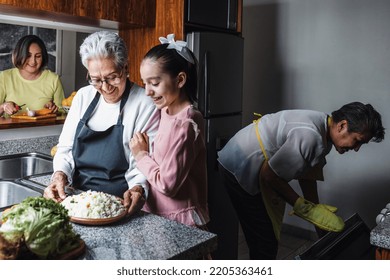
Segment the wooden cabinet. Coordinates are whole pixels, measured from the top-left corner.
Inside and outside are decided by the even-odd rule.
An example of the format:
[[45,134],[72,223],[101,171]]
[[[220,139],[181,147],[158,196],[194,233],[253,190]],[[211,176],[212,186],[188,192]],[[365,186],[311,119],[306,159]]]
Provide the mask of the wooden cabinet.
[[378,260],[390,260],[390,250],[382,248],[377,247],[375,253],[375,259]]
[[119,24],[119,28],[132,28],[146,26],[154,26],[154,16],[155,12],[154,7],[155,0],[101,0],[97,1],[85,0],[73,0],[73,15],[87,17],[96,19],[113,21]]
[[[118,29],[120,35],[125,41],[129,50],[129,63],[130,79],[135,82],[141,85],[141,81],[139,71],[140,64],[144,55],[150,48],[159,43],[158,38],[174,32],[176,40],[184,40],[186,32],[199,28],[203,26],[188,22],[186,19],[187,0],[97,0],[93,1],[89,0],[28,0],[24,1],[16,0],[0,0],[0,13],[19,16],[23,16],[48,20],[53,20],[60,22],[105,28]],[[235,32],[241,33],[242,4],[242,0],[237,0],[237,24]],[[201,1],[206,5],[210,1]]]
[[[125,30],[121,29],[120,32],[121,37],[126,41],[129,47],[130,78],[135,82],[142,85],[139,72],[140,64],[143,58],[143,57],[150,48],[159,43],[158,38],[162,36],[166,37],[167,34],[174,33],[176,40],[185,40],[186,33],[195,29],[201,29],[205,26],[190,23],[186,20],[187,12],[186,0],[156,0],[155,7],[155,25],[150,27],[144,27]],[[237,0],[237,23],[236,30],[230,32],[241,33],[242,17],[242,0]],[[207,6],[207,1],[203,1]]]
[[154,19],[153,8],[155,0],[97,0],[93,1],[89,0],[28,0],[24,1],[16,0],[0,0],[0,13],[5,13],[10,15],[23,16],[40,19],[48,20],[52,20],[74,24],[80,24],[90,26],[106,28],[133,28],[143,26],[154,26]]
[[184,0],[158,0],[155,4],[155,25],[151,27],[145,27],[130,29],[120,29],[119,35],[127,42],[129,49],[129,63],[130,79],[140,85],[142,85],[139,72],[141,61],[148,50],[159,42],[158,38],[171,33],[175,34],[175,39],[179,40],[183,40],[184,36]]

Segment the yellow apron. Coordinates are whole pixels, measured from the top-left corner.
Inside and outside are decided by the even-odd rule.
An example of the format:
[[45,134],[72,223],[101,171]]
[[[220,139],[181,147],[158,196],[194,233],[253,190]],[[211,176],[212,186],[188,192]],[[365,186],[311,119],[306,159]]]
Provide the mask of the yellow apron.
[[[259,183],[263,201],[268,214],[272,222],[274,233],[277,240],[280,240],[280,236],[281,228],[285,210],[286,203],[284,199],[279,195],[270,187],[266,187],[264,183],[261,182],[260,171],[259,174]],[[261,115],[255,113],[259,118],[253,121],[255,128],[258,141],[263,154],[265,159],[264,164],[269,160],[267,155],[261,139],[258,126],[259,121],[260,123]]]

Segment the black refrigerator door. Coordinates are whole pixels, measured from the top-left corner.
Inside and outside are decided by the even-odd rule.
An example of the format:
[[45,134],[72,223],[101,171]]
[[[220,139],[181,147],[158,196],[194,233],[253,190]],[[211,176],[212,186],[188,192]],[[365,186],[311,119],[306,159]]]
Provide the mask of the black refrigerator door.
[[199,61],[198,109],[203,113],[206,118],[221,115],[236,113],[240,113],[242,109],[243,75],[243,38],[235,35],[222,33],[206,32],[195,32],[187,34],[188,47],[192,50]]
[[213,259],[237,259],[238,251],[238,220],[226,191],[222,183],[218,172],[217,153],[227,142],[241,127],[241,115],[234,115],[234,116],[206,119],[206,127],[207,135],[206,135],[208,174],[208,202],[210,217],[209,230],[218,235],[218,248],[212,255]]

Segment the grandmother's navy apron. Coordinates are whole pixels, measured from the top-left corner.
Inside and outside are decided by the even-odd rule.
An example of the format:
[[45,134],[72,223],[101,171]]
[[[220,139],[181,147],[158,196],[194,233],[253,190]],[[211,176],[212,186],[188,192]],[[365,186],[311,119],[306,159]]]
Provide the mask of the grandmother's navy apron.
[[89,128],[87,124],[98,102],[101,95],[98,91],[78,124],[76,132],[72,151],[75,164],[75,172],[73,176],[73,186],[82,190],[89,190],[100,191],[121,197],[128,188],[128,184],[124,176],[129,167],[129,163],[126,159],[123,144],[123,135],[122,112],[128,98],[131,86],[130,81],[127,81],[125,90],[121,101],[118,119],[116,124],[103,131],[95,131]]

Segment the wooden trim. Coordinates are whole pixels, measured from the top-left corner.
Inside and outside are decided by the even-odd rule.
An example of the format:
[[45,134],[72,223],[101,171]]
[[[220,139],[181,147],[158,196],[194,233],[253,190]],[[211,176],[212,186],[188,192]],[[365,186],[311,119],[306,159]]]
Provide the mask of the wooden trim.
[[0,0],[0,13],[16,16],[28,17],[45,20],[54,20],[58,22],[113,29],[138,28],[136,27],[154,26],[154,20],[153,9],[149,9],[154,5],[155,0],[98,0],[94,1],[86,0],[32,0],[28,1],[12,0]]
[[160,44],[158,38],[162,36],[166,37],[166,35],[171,33],[175,34],[175,39],[179,40],[183,40],[185,35],[184,32],[184,0],[158,0],[155,4],[155,26],[153,27],[140,28],[134,29],[120,30],[119,34],[125,41],[129,49],[129,69],[130,79],[134,82],[140,85],[143,85],[139,72],[141,61],[148,50],[157,44]]
[[243,0],[237,0],[238,2],[237,13],[238,11],[237,18],[237,32],[241,34],[242,32],[242,26],[243,10]]

